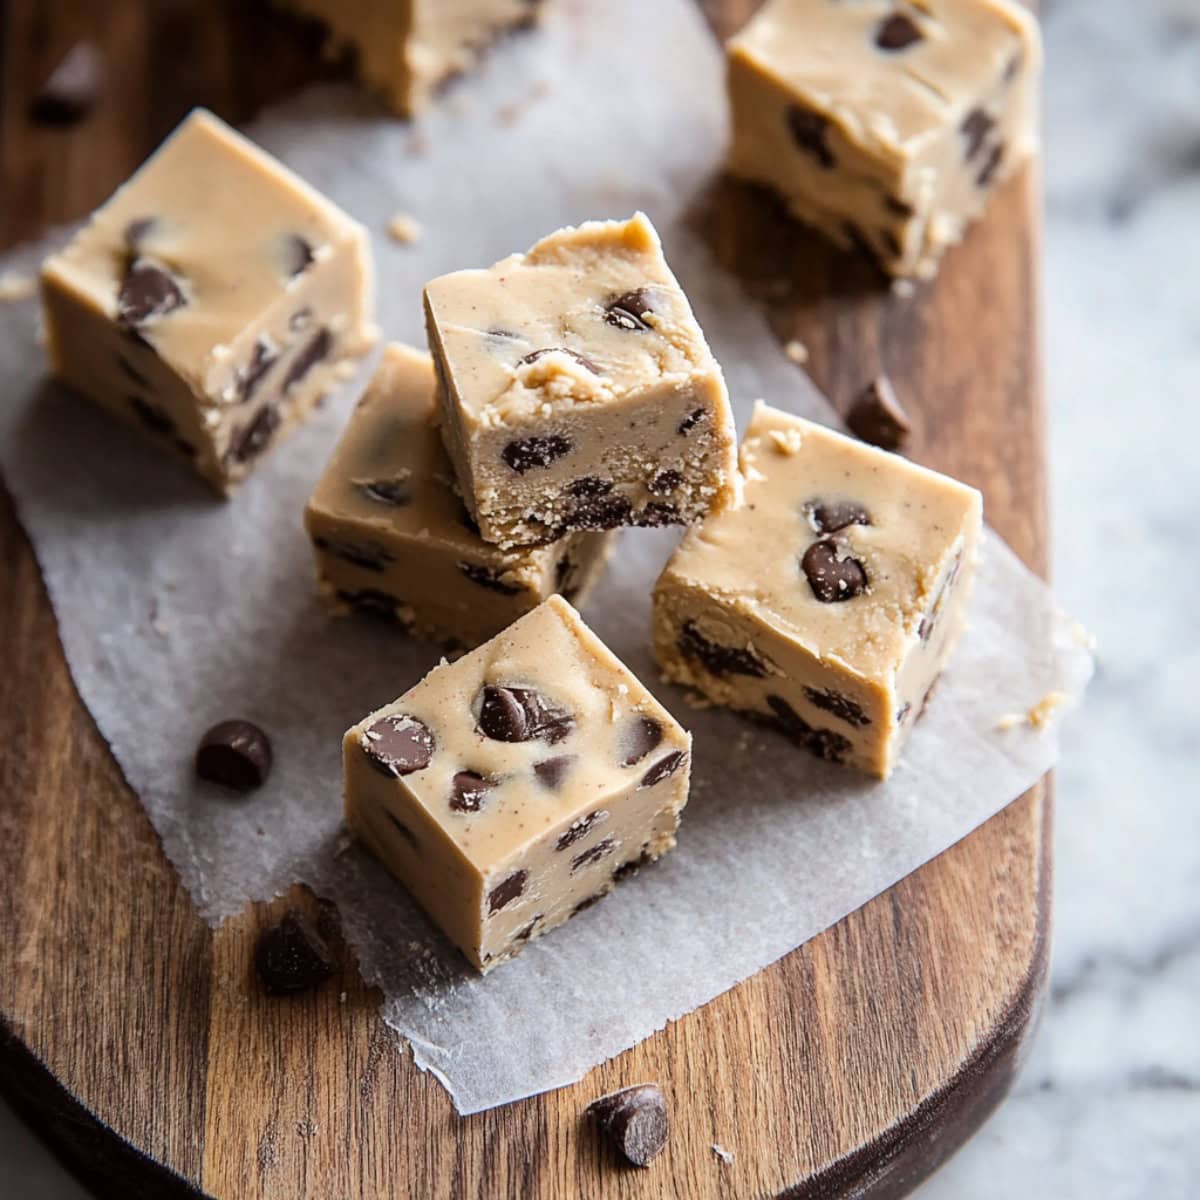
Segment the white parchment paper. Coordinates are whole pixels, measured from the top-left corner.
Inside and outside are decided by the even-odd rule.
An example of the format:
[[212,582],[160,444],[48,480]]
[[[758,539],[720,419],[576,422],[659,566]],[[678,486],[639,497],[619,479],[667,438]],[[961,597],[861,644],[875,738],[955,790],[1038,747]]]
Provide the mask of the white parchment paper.
[[[440,654],[367,623],[328,620],[318,606],[300,512],[353,401],[352,388],[268,457],[234,500],[226,504],[101,412],[45,383],[32,303],[0,305],[0,466],[38,553],[76,684],[201,912],[213,923],[300,880],[336,901],[365,977],[385,992],[384,1015],[466,1114],[566,1083],[782,956],[955,842],[1031,785],[1055,760],[1054,730],[995,729],[1000,714],[1026,710],[1055,688],[1075,698],[1090,675],[1090,659],[1047,591],[995,536],[987,540],[968,633],[896,776],[885,786],[823,764],[727,713],[692,710],[658,681],[648,649],[650,585],[678,535],[670,531],[626,531],[613,566],[585,614],[596,630],[695,733],[694,784],[677,851],[486,979],[476,978],[378,865],[358,850],[335,856],[340,826],[340,734],[365,713],[407,690]],[[314,89],[262,119],[250,133],[376,231],[380,322],[387,336],[421,342],[420,285],[433,274],[493,261],[567,222],[648,211],[726,372],[742,426],[754,397],[826,420],[831,412],[801,372],[784,358],[760,314],[687,229],[682,216],[713,177],[723,148],[724,118],[719,50],[691,0],[566,0],[545,32],[508,41],[416,127],[396,123],[348,87]],[[238,801],[191,778],[193,747],[207,725],[232,714],[259,721],[273,736],[277,766],[267,788]],[[399,210],[425,226],[421,241],[401,248],[382,233]],[[30,270],[64,234],[0,261],[0,269]]]

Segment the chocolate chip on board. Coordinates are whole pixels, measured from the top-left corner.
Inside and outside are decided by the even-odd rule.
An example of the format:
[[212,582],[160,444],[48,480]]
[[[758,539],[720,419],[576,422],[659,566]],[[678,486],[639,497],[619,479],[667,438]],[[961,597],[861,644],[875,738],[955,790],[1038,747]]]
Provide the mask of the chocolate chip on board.
[[868,578],[865,568],[860,560],[844,554],[836,542],[829,538],[816,542],[810,546],[801,559],[801,566],[815,598],[822,603],[834,603],[848,601],[860,595],[868,589]]
[[30,117],[42,125],[65,126],[77,124],[91,113],[102,93],[104,80],[104,59],[98,47],[91,42],[81,41],[73,46],[61,60],[35,94],[30,105]]
[[240,719],[228,719],[215,724],[205,733],[197,749],[195,765],[197,775],[203,779],[237,791],[248,791],[258,788],[266,781],[271,769],[273,758],[271,743],[266,733],[254,723]]
[[291,909],[286,912],[279,922],[265,930],[260,936],[255,949],[255,963],[258,975],[267,993],[273,995],[293,994],[311,990],[334,974],[336,965],[327,943],[307,916],[299,910]]
[[400,777],[423,769],[429,765],[436,748],[436,737],[423,722],[407,714],[394,714],[380,718],[363,732],[361,747],[371,765],[381,773],[390,777]]
[[851,431],[862,440],[889,451],[899,450],[907,443],[912,431],[911,422],[896,396],[888,376],[880,375],[871,381],[858,395],[847,413],[846,422]]
[[659,1085],[648,1083],[624,1088],[599,1098],[589,1105],[587,1112],[627,1162],[634,1166],[645,1167],[664,1149],[669,1136],[670,1126],[667,1104]]
[[877,28],[874,41],[879,49],[893,53],[901,51],[925,39],[924,35],[912,19],[902,13],[894,13],[883,20]]

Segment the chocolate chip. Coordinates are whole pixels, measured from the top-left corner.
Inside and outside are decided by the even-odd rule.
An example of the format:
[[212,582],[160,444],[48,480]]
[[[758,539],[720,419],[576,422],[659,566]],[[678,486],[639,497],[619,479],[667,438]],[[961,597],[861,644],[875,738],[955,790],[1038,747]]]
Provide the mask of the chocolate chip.
[[836,532],[852,525],[868,526],[872,523],[868,512],[865,507],[853,500],[814,500],[805,505],[804,511],[810,525],[815,532],[823,534]]
[[151,386],[149,380],[128,360],[124,354],[118,354],[117,361],[120,368],[130,380],[141,387],[148,388]]
[[760,678],[767,674],[765,663],[751,650],[719,645],[701,634],[693,621],[684,621],[677,643],[679,651],[687,658],[698,661],[711,674],[718,677],[730,675],[743,675]]
[[260,787],[266,780],[270,772],[273,758],[270,740],[263,730],[251,722],[239,719],[220,721],[204,734],[196,753],[195,767],[198,777],[237,791],[248,791]]
[[650,501],[635,515],[633,522],[636,526],[653,528],[683,523],[679,510],[675,505],[666,502],[656,501]]
[[571,916],[574,917],[591,908],[608,894],[608,889],[606,889],[595,893],[576,904],[572,910]]
[[651,302],[652,292],[646,288],[639,288],[628,292],[609,301],[605,307],[605,321],[616,328],[629,332],[650,330],[653,326],[644,319],[646,315],[655,311]]
[[584,476],[569,483],[565,490],[570,496],[575,497],[593,498],[610,493],[614,485],[612,481],[593,476]]
[[532,351],[518,360],[518,366],[534,363],[545,355],[553,353],[559,353],[567,356],[574,360],[590,372],[597,375],[602,373],[600,368],[592,361],[580,353],[565,347],[546,347]]
[[268,446],[274,434],[281,424],[281,418],[277,404],[268,403],[258,413],[249,424],[235,431],[232,435],[226,457],[238,462],[245,462],[261,454]]
[[826,711],[853,726],[864,727],[871,724],[871,720],[856,702],[833,690],[820,690],[806,685],[803,690],[807,698],[813,705]]
[[707,410],[703,408],[697,408],[691,412],[688,416],[683,419],[677,428],[677,433],[683,436],[687,436],[696,425],[707,418],[708,414]]
[[574,821],[558,838],[556,844],[556,851],[564,851],[587,835],[595,826],[608,819],[609,813],[605,810],[596,810]]
[[304,379],[311,370],[329,355],[333,344],[332,335],[327,328],[321,327],[297,354],[286,372],[281,389],[285,394]]
[[632,504],[627,497],[617,494],[611,494],[581,501],[572,508],[568,516],[568,523],[572,529],[601,531],[613,529],[629,523],[632,516]]
[[773,694],[767,697],[767,703],[774,715],[774,719],[767,718],[767,723],[772,725],[802,748],[827,761],[839,764],[843,763],[845,755],[851,751],[852,745],[848,738],[832,730],[815,728],[802,719],[785,699]]
[[35,121],[45,125],[66,126],[76,124],[91,113],[103,89],[104,61],[99,49],[92,42],[82,41],[72,47],[54,69],[35,94],[30,105],[30,116]]
[[563,709],[555,707],[537,692],[529,688],[485,685],[481,694],[478,724],[479,731],[491,739],[506,742],[521,742],[538,739],[554,745],[568,736],[574,726],[574,718]]
[[455,774],[452,780],[449,806],[452,811],[461,812],[476,812],[482,809],[486,795],[495,786],[495,782],[474,771],[462,771]]
[[339,600],[361,615],[383,620],[389,623],[403,625],[398,609],[400,602],[392,595],[379,589],[366,588],[355,590],[338,590],[336,594]]
[[289,319],[289,329],[293,332],[300,332],[310,325],[314,315],[313,309],[308,306],[304,306],[292,313]]
[[503,341],[522,340],[522,335],[518,332],[498,327],[492,327],[487,330],[487,337]]
[[148,430],[158,435],[167,436],[172,435],[175,430],[174,421],[164,412],[152,403],[137,395],[130,395],[128,399],[140,423]]
[[621,761],[621,767],[629,767],[641,761],[660,744],[663,734],[662,724],[650,717],[642,715],[636,718],[622,740],[624,756]]
[[314,250],[310,242],[300,234],[289,234],[284,236],[282,246],[282,266],[285,277],[289,279],[295,278],[307,270],[314,261]]
[[994,146],[975,180],[977,187],[982,188],[988,187],[992,182],[1004,158],[1005,152],[1005,145],[1001,142]]
[[905,702],[895,714],[895,722],[899,725],[904,721],[911,709],[911,702]]
[[265,990],[272,995],[294,994],[312,989],[334,974],[336,966],[327,944],[309,918],[297,909],[291,909],[274,925],[265,930],[259,938],[255,950],[256,968]]
[[675,751],[670,753],[656,763],[646,772],[638,786],[639,790],[652,787],[676,773],[684,763],[686,759],[685,753],[681,751]]
[[376,543],[355,543],[319,536],[313,540],[317,548],[334,557],[368,570],[382,572],[386,565],[394,561],[394,555],[384,547]]
[[125,244],[128,249],[136,252],[157,226],[159,220],[155,217],[140,217],[127,222],[123,235]]
[[234,389],[237,402],[243,403],[249,400],[267,373],[278,359],[278,352],[266,338],[260,336],[255,343],[250,361],[235,372]]
[[146,257],[135,257],[128,265],[117,299],[117,322],[124,329],[136,332],[151,322],[156,321],[185,306],[187,302],[182,290],[166,269]]
[[459,561],[456,565],[461,573],[475,584],[486,589],[500,594],[509,596],[518,594],[524,590],[521,585],[511,583],[502,578],[502,572],[498,570],[481,565]]
[[846,416],[846,422],[851,431],[862,440],[887,450],[896,451],[908,442],[912,427],[907,415],[897,399],[889,378],[882,375],[872,380],[855,399]]
[[625,1088],[597,1099],[588,1107],[587,1112],[626,1160],[633,1166],[645,1167],[662,1151],[669,1137],[669,1118],[665,1099],[658,1085],[650,1083]]
[[410,828],[393,813],[387,809],[383,809],[384,815],[395,828],[400,835],[409,845],[412,850],[419,852],[420,848],[419,840]]
[[798,148],[811,157],[825,170],[832,170],[836,164],[834,157],[826,142],[829,125],[828,119],[822,115],[798,105],[791,105],[787,110],[786,117],[790,133]]
[[928,708],[932,698],[941,680],[941,674],[939,673],[930,684],[926,691],[921,703],[916,719],[918,721],[924,716]]
[[423,769],[429,765],[436,748],[436,740],[430,729],[421,720],[406,714],[395,714],[381,717],[363,732],[361,747],[369,763],[382,774],[391,777],[400,777]]
[[522,895],[528,879],[528,869],[519,869],[504,880],[490,891],[488,899],[489,907],[489,914],[494,914]]
[[959,130],[965,139],[964,162],[971,163],[982,149],[988,136],[997,123],[984,109],[976,107],[969,112],[960,125]]
[[921,31],[907,15],[900,13],[895,13],[884,19],[876,29],[875,44],[879,49],[890,52],[898,52],[922,40],[924,36]]
[[679,487],[683,481],[683,475],[676,469],[667,469],[654,476],[647,486],[650,492],[661,495],[670,493]]
[[507,444],[502,453],[502,458],[508,466],[519,474],[523,474],[534,468],[544,468],[557,459],[569,453],[573,448],[571,441],[566,436],[556,435],[538,436],[515,440]]
[[914,214],[914,210],[911,205],[900,199],[889,194],[885,194],[883,202],[886,209],[891,213],[903,219],[911,218]]
[[413,498],[412,484],[407,477],[398,476],[385,479],[357,481],[355,485],[363,496],[377,503],[395,507],[402,507],[410,504]]
[[815,598],[822,603],[843,602],[854,598],[866,591],[868,584],[867,573],[861,561],[849,556],[842,557],[841,549],[833,539],[823,539],[810,546],[801,560],[801,566]]
[[571,860],[569,873],[573,874],[582,868],[602,860],[616,850],[618,844],[613,838],[608,837],[585,850]]
[[900,259],[903,255],[903,248],[898,238],[892,230],[885,228],[880,230],[879,237],[885,249],[890,256],[895,259]]
[[613,882],[619,882],[635,874],[644,866],[648,865],[653,859],[648,844],[644,844],[638,856],[623,863],[614,869],[612,875]]
[[536,776],[542,784],[551,790],[559,789],[569,771],[578,758],[574,755],[562,755],[534,763],[533,770]]

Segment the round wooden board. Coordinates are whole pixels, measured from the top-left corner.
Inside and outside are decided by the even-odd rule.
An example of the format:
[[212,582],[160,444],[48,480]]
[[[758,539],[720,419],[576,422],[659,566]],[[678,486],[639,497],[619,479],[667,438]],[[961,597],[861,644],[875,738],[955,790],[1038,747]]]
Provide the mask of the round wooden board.
[[[457,1118],[443,1089],[401,1053],[343,949],[341,976],[312,997],[268,1001],[252,983],[250,960],[256,930],[289,903],[318,904],[297,893],[250,909],[214,933],[198,918],[72,685],[34,558],[5,493],[0,506],[0,928],[0,1083],[102,1196],[319,1197],[381,1196],[559,1198],[886,1197],[903,1195],[972,1133],[1008,1089],[1035,1016],[1047,966],[1051,806],[1045,785],[1024,796],[961,843],[777,964],[590,1074],[581,1084],[471,1118]],[[889,295],[867,264],[831,251],[784,220],[769,197],[720,181],[695,216],[723,260],[771,303],[782,335],[804,341],[814,377],[840,407],[880,368],[889,373],[918,420],[912,456],[982,487],[990,520],[1032,567],[1045,566],[1044,463],[1037,346],[1036,181],[1027,176],[1007,188],[932,286],[906,302]],[[108,5],[11,0],[0,8],[0,247],[92,209],[196,101],[237,120],[320,70],[305,31],[240,0],[114,0]],[[602,1091],[644,1079],[660,1080],[674,1107],[670,1148],[646,1172],[620,1168],[579,1114]],[[24,118],[29,95],[57,56],[82,34],[103,43],[113,66],[106,102],[78,131],[36,131]],[[714,26],[727,33],[755,7],[754,0],[707,0]],[[731,1165],[717,1159],[713,1142],[735,1153]]]

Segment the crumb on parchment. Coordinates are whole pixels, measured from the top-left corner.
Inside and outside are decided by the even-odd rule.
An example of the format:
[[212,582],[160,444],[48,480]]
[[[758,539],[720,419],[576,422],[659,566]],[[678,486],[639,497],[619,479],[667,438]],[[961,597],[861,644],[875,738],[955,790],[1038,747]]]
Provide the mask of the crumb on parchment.
[[1004,714],[997,719],[995,728],[999,730],[1008,730],[1025,724],[1039,731],[1048,725],[1053,714],[1068,701],[1067,693],[1054,689],[1044,696],[1025,712]]
[[421,238],[423,231],[422,225],[411,215],[403,212],[398,212],[391,219],[387,227],[387,232],[392,241],[402,245],[408,245],[416,242]]

